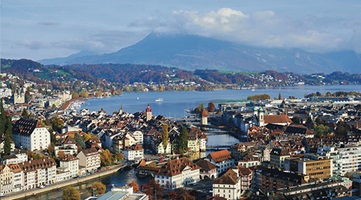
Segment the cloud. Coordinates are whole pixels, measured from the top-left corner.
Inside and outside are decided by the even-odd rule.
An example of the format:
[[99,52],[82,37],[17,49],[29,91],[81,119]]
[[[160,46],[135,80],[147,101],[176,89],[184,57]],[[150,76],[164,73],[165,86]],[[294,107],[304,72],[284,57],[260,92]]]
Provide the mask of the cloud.
[[269,47],[294,48],[301,48],[314,51],[327,51],[342,48],[346,48],[349,38],[353,31],[345,26],[345,30],[339,31],[342,20],[331,19],[326,17],[304,16],[297,18],[290,16],[279,15],[274,11],[270,10],[258,11],[251,13],[245,13],[239,10],[228,8],[222,8],[217,10],[206,12],[184,11],[182,10],[173,12],[171,17],[166,20],[154,17],[137,21],[131,26],[139,27],[143,26],[154,31],[165,32],[179,32],[199,35],[217,38],[244,44]]

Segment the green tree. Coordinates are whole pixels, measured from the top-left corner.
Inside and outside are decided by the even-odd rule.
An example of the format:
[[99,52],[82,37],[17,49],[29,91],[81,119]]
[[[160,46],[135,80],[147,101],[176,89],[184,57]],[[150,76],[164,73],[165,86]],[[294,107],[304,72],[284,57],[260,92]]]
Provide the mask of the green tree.
[[63,189],[63,193],[62,200],[80,200],[80,194],[78,190],[70,186],[67,186],[67,187]]
[[314,130],[315,134],[318,135],[323,135],[328,133],[329,128],[326,126],[321,124],[319,125],[315,125]]
[[178,140],[178,146],[180,154],[183,155],[187,149],[188,145],[187,138],[188,140],[188,131],[186,127],[184,126],[182,126]]
[[106,186],[101,182],[97,181],[93,183],[92,184],[92,188],[95,188],[96,189],[96,193],[97,195],[104,194],[106,191]]
[[299,117],[295,116],[291,119],[292,121],[292,122],[296,123],[300,123],[300,121],[301,121]]
[[10,155],[11,151],[12,132],[12,125],[9,117],[6,121],[7,121],[5,128],[6,129],[5,132],[4,150],[4,154],[6,155]]
[[168,144],[169,133],[168,132],[168,125],[166,124],[164,124],[162,128],[162,142],[165,150],[166,148],[166,147]]
[[24,108],[22,111],[22,115],[21,113],[22,118],[29,118],[30,116],[30,115],[26,109]]
[[6,132],[5,127],[7,122],[6,118],[7,119],[3,105],[3,100],[1,97],[0,102],[0,138],[5,135],[5,130]]
[[85,149],[86,145],[85,147],[85,143],[82,137],[79,133],[75,133],[74,138],[75,141],[77,145],[79,145],[81,149]]

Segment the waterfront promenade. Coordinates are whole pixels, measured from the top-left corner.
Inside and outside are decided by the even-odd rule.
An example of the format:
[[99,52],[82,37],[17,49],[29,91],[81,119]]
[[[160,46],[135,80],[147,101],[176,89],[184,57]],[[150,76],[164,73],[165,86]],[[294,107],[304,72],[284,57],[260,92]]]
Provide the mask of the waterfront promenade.
[[94,179],[109,175],[115,173],[120,170],[127,166],[125,165],[116,165],[118,166],[113,166],[105,167],[99,172],[89,175],[82,177],[72,179],[56,183],[49,185],[44,188],[37,188],[30,190],[22,191],[9,194],[5,195],[7,196],[0,197],[1,200],[10,200],[24,198],[32,196],[43,193],[50,192],[48,191],[59,189],[70,185],[74,185]]

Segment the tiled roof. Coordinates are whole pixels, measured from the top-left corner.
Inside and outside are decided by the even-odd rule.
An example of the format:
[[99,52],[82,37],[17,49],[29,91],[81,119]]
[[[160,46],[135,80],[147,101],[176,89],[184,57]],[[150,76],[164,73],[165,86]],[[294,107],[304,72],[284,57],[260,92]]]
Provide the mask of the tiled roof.
[[19,165],[22,169],[24,172],[33,171],[38,170],[36,169],[50,168],[54,166],[56,166],[56,162],[53,159],[49,158],[45,158],[47,159],[35,160],[31,160],[27,162],[20,164]]
[[213,169],[216,169],[217,167],[217,166],[207,160],[200,160],[197,162],[195,163],[203,169],[207,171],[209,171]]
[[41,128],[45,126],[38,120],[22,118],[16,122],[13,128],[13,133],[17,134],[21,134],[25,135],[30,136],[30,134],[32,134],[35,128]]
[[225,184],[234,185],[238,183],[238,175],[231,169],[230,168],[227,172],[220,177],[215,179],[213,183],[214,184]]
[[15,173],[23,171],[22,170],[22,168],[17,164],[8,164],[9,167],[11,171]]
[[215,162],[221,162],[227,160],[231,158],[231,153],[227,150],[220,150],[222,151],[218,151],[210,153],[207,157],[212,159]]
[[292,123],[292,120],[286,115],[265,115],[264,118],[265,123],[275,124],[282,123]]
[[166,163],[163,167],[156,172],[156,174],[159,174],[167,176],[174,176],[182,173],[182,172],[187,166],[194,170],[199,168],[199,166],[188,159],[189,158],[182,157],[182,158],[171,160]]
[[91,148],[89,149],[82,150],[82,151],[86,156],[90,155],[89,156],[91,155],[98,154],[98,152],[96,148]]

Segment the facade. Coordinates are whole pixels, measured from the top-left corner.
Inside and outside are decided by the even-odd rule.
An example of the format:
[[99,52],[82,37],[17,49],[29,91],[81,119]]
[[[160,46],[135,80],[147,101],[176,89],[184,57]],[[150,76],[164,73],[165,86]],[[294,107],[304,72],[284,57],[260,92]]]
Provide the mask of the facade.
[[143,159],[144,159],[144,150],[142,146],[137,143],[138,144],[135,144],[126,148],[122,151],[123,154],[125,159],[129,161],[133,161],[138,162]]
[[78,149],[75,140],[68,136],[63,141],[61,146],[55,146],[54,151],[56,156],[58,155],[59,151],[63,151],[66,155],[74,155],[78,153]]
[[143,133],[142,132],[138,130],[138,131],[133,132],[133,134],[132,134],[134,138],[138,143],[138,144],[143,145]]
[[166,147],[167,148],[164,148],[163,143],[160,139],[158,145],[156,143],[156,152],[159,154],[171,154],[171,144],[169,140],[168,143]]
[[237,172],[231,169],[230,168],[227,172],[220,177],[214,180],[212,187],[213,189],[213,196],[218,196],[226,198],[228,200],[236,200],[240,199],[241,196],[241,192],[240,179],[238,176]]
[[196,163],[200,168],[200,179],[212,179],[217,178],[217,166],[207,160],[202,160],[202,159],[196,162]]
[[49,184],[52,184],[56,182],[56,163],[53,159],[45,158],[47,159],[37,160],[30,160],[30,161],[19,164],[23,172],[24,176],[24,190],[27,190]]
[[9,156],[5,156],[4,164],[16,164],[28,161],[28,155],[25,153],[17,153]]
[[0,168],[0,192],[4,194],[7,194],[12,192],[14,183],[14,175],[9,166],[7,165],[1,165]]
[[290,158],[290,155],[288,150],[287,149],[275,148],[271,150],[270,157],[270,164],[274,167],[281,169],[281,170],[284,169],[284,165],[285,161],[286,158]]
[[87,172],[91,172],[95,171],[101,166],[100,155],[98,151],[94,148],[89,149],[83,150],[77,155],[77,157],[79,160],[79,167],[84,167]]
[[50,134],[49,132],[43,124],[38,120],[28,119],[22,118],[16,122],[13,128],[13,134],[12,134],[15,144],[16,147],[21,148],[27,149],[31,151],[38,150],[47,149],[49,145],[50,147],[51,142],[50,141]]
[[354,172],[361,170],[361,147],[357,146],[334,147],[329,147],[325,146],[323,147],[319,147],[318,150],[318,154],[329,157],[332,161],[332,174],[336,176],[343,176],[347,173]]
[[288,160],[290,164],[289,171],[301,173],[305,175],[308,175],[310,179],[321,179],[321,180],[332,177],[332,173],[331,160],[326,158],[326,157],[315,155],[310,154],[306,154],[303,158],[297,158]]
[[60,167],[64,169],[64,170],[69,172],[69,176],[72,178],[76,177],[78,176],[79,166],[79,160],[78,158],[71,155],[67,155],[66,157],[61,159],[60,162]]
[[234,160],[231,156],[231,153],[227,150],[220,150],[222,151],[218,151],[210,153],[207,157],[207,160],[216,165],[218,169],[217,170],[217,176],[226,171],[230,168],[234,166]]
[[189,185],[196,184],[200,179],[200,171],[199,166],[188,159],[184,157],[177,159],[171,160],[160,169],[156,172],[154,174],[155,181],[157,181],[160,185],[165,187],[165,189],[173,189],[183,187],[187,185]]

